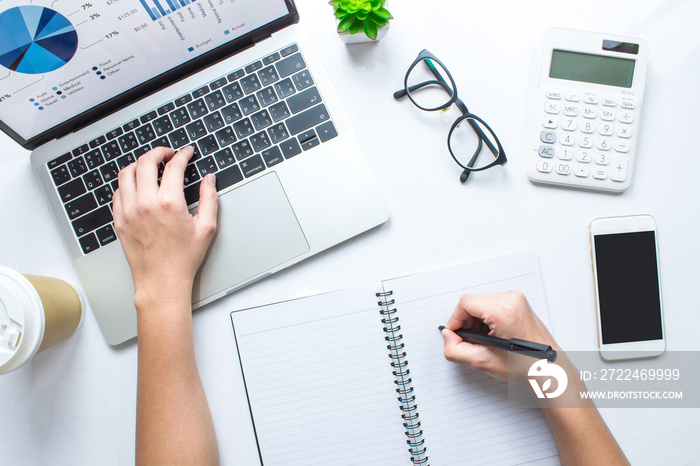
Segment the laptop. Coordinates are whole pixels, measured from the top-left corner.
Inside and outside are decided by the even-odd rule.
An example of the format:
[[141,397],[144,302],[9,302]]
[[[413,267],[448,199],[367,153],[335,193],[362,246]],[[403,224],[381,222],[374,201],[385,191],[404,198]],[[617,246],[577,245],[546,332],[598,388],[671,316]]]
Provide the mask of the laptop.
[[68,6],[47,2],[2,1],[0,20],[0,128],[31,152],[31,163],[71,257],[85,294],[107,342],[115,345],[137,336],[132,277],[112,222],[112,195],[117,186],[117,172],[155,146],[194,147],[196,152],[185,173],[184,194],[192,213],[196,212],[199,184],[206,173],[216,173],[219,198],[219,228],[194,285],[193,308],[200,307],[387,221],[389,210],[314,49],[298,24],[299,15],[292,0],[231,0],[214,2],[202,0],[144,0],[124,3],[113,1]]

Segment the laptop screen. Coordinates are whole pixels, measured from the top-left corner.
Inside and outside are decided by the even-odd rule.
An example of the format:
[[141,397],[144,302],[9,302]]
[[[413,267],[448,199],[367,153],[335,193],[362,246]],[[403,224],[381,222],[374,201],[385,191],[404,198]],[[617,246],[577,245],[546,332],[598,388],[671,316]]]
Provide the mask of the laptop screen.
[[25,147],[35,145],[26,142],[38,139],[46,140],[57,136],[54,130],[66,122],[78,120],[88,111],[108,102],[123,101],[110,107],[103,105],[101,116],[126,104],[125,97],[132,99],[142,96],[128,92],[149,81],[151,91],[187,74],[224,56],[252,43],[252,36],[269,35],[271,31],[265,31],[265,26],[290,14],[294,7],[289,0],[107,0],[51,1],[3,0],[0,6],[0,122],[3,129]]

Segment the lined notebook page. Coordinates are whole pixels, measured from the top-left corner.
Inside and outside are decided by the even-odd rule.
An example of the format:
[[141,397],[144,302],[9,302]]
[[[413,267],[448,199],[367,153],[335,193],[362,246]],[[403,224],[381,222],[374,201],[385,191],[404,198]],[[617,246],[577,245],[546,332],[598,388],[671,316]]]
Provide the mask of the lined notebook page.
[[403,430],[376,297],[378,285],[369,287],[347,290],[232,313],[232,320],[262,459],[265,465],[409,465],[409,456]]
[[455,307],[460,296],[465,293],[487,293],[513,289],[522,291],[541,320],[548,325],[548,318],[535,253],[520,253],[465,266],[409,276],[384,282],[384,290],[393,290],[403,335],[424,436],[431,466],[459,464],[519,464],[545,459],[544,464],[558,464],[557,451],[548,426],[540,410],[514,408],[512,400],[508,403],[508,384],[485,374],[445,360],[443,353],[443,339],[437,327],[445,324]]

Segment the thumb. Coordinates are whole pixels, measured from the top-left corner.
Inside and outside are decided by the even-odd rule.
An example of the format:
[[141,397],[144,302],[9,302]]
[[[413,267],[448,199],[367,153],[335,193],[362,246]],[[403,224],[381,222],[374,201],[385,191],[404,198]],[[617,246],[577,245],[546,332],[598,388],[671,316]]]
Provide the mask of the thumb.
[[195,217],[196,227],[211,239],[216,230],[217,226],[218,198],[216,187],[216,179],[214,174],[207,174],[200,184],[200,191],[198,211]]
[[452,362],[456,362],[468,365],[473,366],[472,362],[481,348],[477,345],[470,342],[466,342],[450,329],[446,328],[441,332],[444,340],[444,355],[446,359]]

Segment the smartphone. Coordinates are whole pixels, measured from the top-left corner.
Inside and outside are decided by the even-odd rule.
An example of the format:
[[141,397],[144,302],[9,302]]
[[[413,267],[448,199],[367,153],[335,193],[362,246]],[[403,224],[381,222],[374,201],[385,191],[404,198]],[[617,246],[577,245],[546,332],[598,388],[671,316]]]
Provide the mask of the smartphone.
[[661,287],[656,223],[653,217],[648,215],[595,218],[590,224],[590,238],[597,318],[597,329],[598,345],[601,357],[606,360],[626,359],[657,356],[665,350]]

